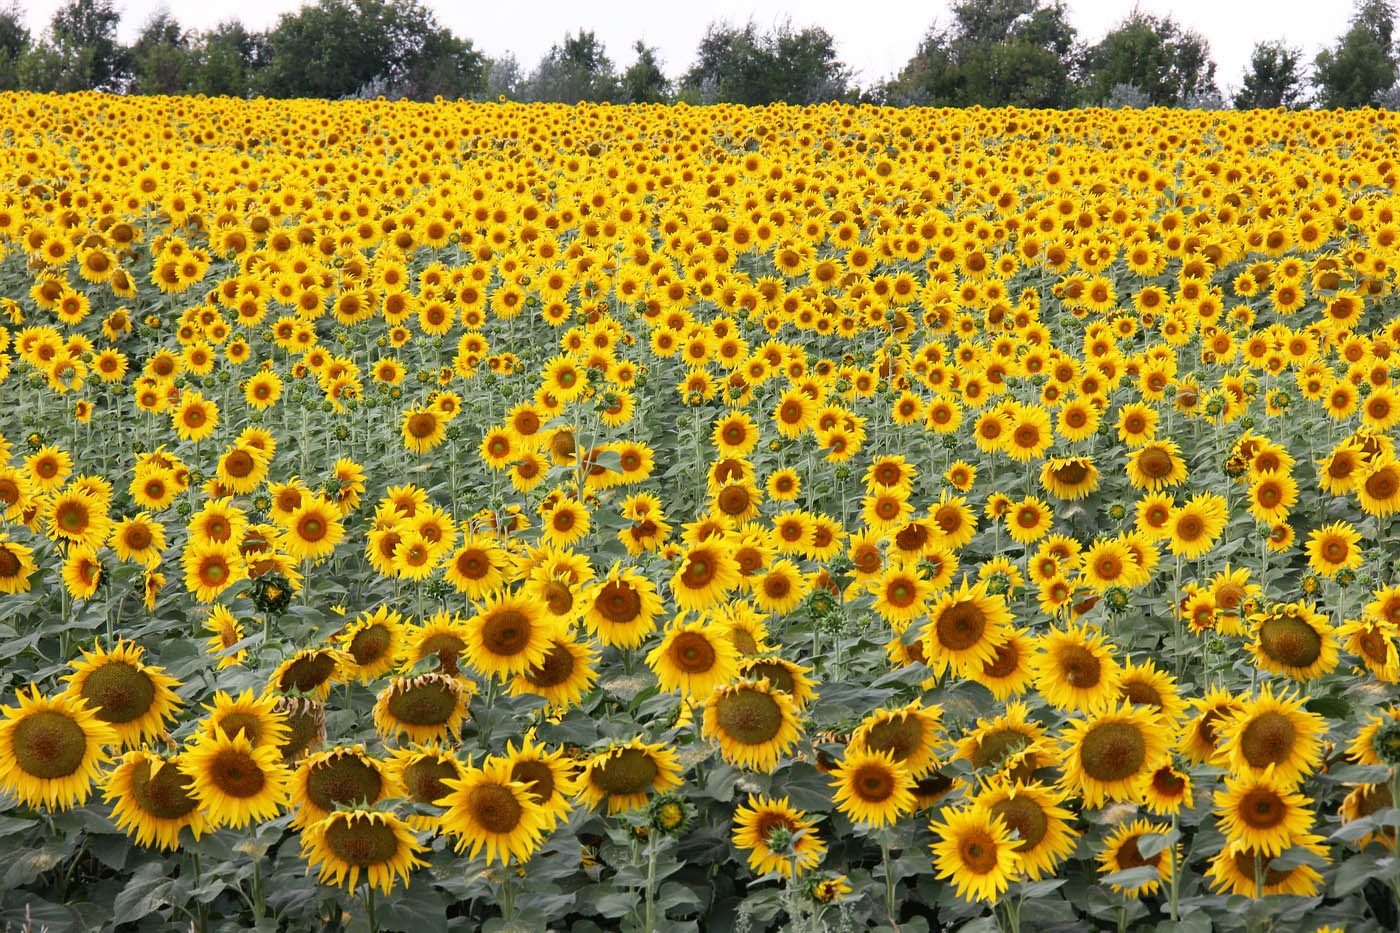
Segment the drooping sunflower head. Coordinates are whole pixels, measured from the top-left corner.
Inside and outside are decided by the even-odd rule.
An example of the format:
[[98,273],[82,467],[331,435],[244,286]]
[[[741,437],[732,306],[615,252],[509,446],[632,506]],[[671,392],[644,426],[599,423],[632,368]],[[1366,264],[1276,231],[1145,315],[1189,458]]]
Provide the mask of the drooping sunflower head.
[[383,762],[366,754],[362,746],[339,746],[304,758],[294,772],[291,785],[291,802],[297,809],[294,825],[304,827],[311,825],[340,807],[361,805],[371,806],[387,796],[394,796],[397,790],[391,775]]
[[445,740],[458,734],[467,712],[467,702],[471,695],[470,685],[466,681],[437,672],[430,672],[413,677],[395,677],[379,692],[373,713],[376,726],[382,736],[398,738],[405,735],[413,742]]
[[370,886],[380,888],[386,895],[390,893],[396,880],[401,878],[406,883],[412,870],[427,864],[417,856],[425,850],[414,838],[409,824],[394,814],[365,809],[337,810],[306,828],[302,837],[302,852],[310,867],[319,867],[318,880],[338,885],[344,882],[348,891],[354,890],[363,871]]

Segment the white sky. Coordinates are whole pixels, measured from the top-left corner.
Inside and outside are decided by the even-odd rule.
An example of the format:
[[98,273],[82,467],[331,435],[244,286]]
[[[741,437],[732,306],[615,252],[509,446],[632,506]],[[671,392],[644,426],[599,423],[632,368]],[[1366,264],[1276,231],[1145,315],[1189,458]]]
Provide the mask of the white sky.
[[[899,71],[933,21],[948,22],[951,0],[936,0],[932,3],[835,0],[764,2],[760,0],[714,0],[663,4],[638,0],[475,0],[423,0],[445,25],[489,55],[513,52],[526,71],[567,31],[594,29],[614,62],[623,67],[635,59],[630,46],[638,38],[660,49],[664,70],[673,77],[686,70],[708,23],[717,17],[741,24],[751,18],[764,30],[790,15],[794,26],[821,25],[834,35],[842,59],[856,70],[858,83],[866,87]],[[1345,30],[1353,4],[1347,0],[1069,0],[1070,18],[1083,41],[1095,42],[1136,5],[1149,13],[1166,14],[1208,37],[1217,66],[1217,83],[1225,90],[1239,86],[1254,41],[1282,39],[1304,50],[1306,61]],[[279,14],[303,5],[294,0],[116,0],[122,14],[121,39],[129,41],[152,11],[166,7],[187,27],[206,28],[233,17],[256,29],[273,25]],[[32,32],[40,32],[62,0],[22,0]]]

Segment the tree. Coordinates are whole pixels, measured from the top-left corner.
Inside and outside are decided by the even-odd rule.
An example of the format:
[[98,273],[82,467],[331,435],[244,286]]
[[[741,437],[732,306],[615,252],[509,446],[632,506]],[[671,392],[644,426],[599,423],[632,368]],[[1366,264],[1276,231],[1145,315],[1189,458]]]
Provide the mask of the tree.
[[609,101],[617,98],[619,91],[618,77],[603,45],[592,31],[580,30],[577,36],[568,33],[561,44],[555,44],[541,60],[526,82],[524,93],[527,98],[535,101],[568,103]]
[[0,10],[0,91],[16,90],[20,87],[19,62],[31,45],[31,35],[24,24],[24,14],[14,2]]
[[513,54],[508,52],[501,56],[486,58],[484,68],[485,78],[481,96],[487,100],[496,100],[503,98],[515,100],[521,98],[523,92],[524,78],[518,61]]
[[1159,17],[1135,10],[1098,43],[1086,49],[1078,62],[1083,100],[1096,104],[1107,100],[1117,85],[1136,86],[1154,106],[1178,106],[1188,99],[1213,94],[1216,65],[1211,58],[1208,42],[1199,33],[1182,27],[1169,17]]
[[946,29],[931,28],[902,72],[882,92],[891,103],[956,106],[1068,107],[1075,93],[1069,69],[1076,35],[1063,2],[1046,3],[1041,0],[965,0],[953,6],[953,21]]
[[1397,65],[1392,36],[1395,14],[1390,0],[1360,0],[1351,20],[1350,27],[1333,48],[1322,50],[1315,59],[1315,80],[1319,90],[1319,104],[1329,108],[1352,108],[1369,106],[1377,102],[1381,93],[1396,83]]
[[1256,43],[1252,51],[1249,69],[1243,78],[1243,86],[1233,97],[1234,106],[1238,109],[1294,108],[1301,103],[1304,91],[1301,69],[1302,50],[1278,41]]
[[637,59],[624,73],[621,80],[620,99],[626,103],[657,103],[668,99],[670,92],[670,83],[661,69],[655,48],[647,46],[639,40],[634,43],[633,48],[637,55]]
[[55,11],[42,41],[32,44],[19,63],[20,84],[30,90],[69,92],[84,90],[123,91],[129,80],[126,51],[116,42],[116,31],[119,15],[110,0],[72,0]]
[[257,87],[270,96],[339,98],[354,94],[376,80],[393,96],[422,97],[440,93],[453,96],[468,95],[481,89],[484,60],[469,42],[452,36],[418,0],[319,0],[293,13],[283,14],[267,38],[266,65],[258,70]]
[[152,13],[129,51],[132,70],[132,91],[139,94],[179,94],[187,89],[196,63],[189,36],[170,13],[162,10]]
[[703,102],[730,102],[748,105],[763,105],[779,101],[805,105],[842,98],[849,94],[850,69],[838,59],[833,36],[817,26],[795,31],[787,21],[768,34],[760,34],[752,20],[741,28],[719,22],[711,23],[698,48],[695,63],[682,79],[682,86],[694,98]]
[[251,93],[256,70],[266,61],[266,35],[262,33],[251,33],[237,20],[228,20],[199,36],[193,44],[189,90],[195,93],[244,97]]

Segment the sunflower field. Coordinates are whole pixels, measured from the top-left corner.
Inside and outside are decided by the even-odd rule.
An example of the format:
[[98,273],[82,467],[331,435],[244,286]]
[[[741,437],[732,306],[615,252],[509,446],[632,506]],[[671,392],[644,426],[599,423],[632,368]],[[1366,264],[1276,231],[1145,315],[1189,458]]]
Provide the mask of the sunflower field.
[[1025,111],[274,101],[0,94],[0,514],[0,926],[7,930],[1187,930],[1394,930],[1400,923],[1400,669],[1399,368],[1400,116],[1384,112]]

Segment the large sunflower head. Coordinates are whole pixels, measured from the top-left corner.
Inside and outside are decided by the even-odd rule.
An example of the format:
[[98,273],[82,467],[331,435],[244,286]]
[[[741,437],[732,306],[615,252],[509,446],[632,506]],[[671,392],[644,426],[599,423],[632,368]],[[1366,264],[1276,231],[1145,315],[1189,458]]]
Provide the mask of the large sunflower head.
[[1063,785],[1080,793],[1086,807],[1097,807],[1110,800],[1132,800],[1138,796],[1143,775],[1155,770],[1165,757],[1171,738],[1159,719],[1144,709],[1121,703],[1085,719],[1072,720],[1061,735],[1065,755]]
[[725,760],[733,764],[766,772],[774,771],[781,756],[790,750],[800,736],[800,723],[795,705],[789,695],[772,687],[770,681],[737,681],[715,689],[706,700],[702,726],[704,734],[718,743]]
[[531,793],[531,785],[512,779],[506,761],[487,761],[483,768],[467,768],[461,778],[442,780],[449,793],[434,803],[446,809],[440,819],[441,829],[457,838],[456,850],[470,849],[469,857],[473,858],[485,848],[487,865],[498,859],[505,865],[513,859],[522,862],[528,860],[539,846],[547,824],[546,811]]
[[818,865],[828,848],[815,831],[815,822],[805,819],[805,812],[791,807],[787,797],[776,799],[750,794],[746,805],[734,811],[732,838],[736,847],[746,851],[749,865],[759,876],[774,872],[787,877],[802,873]]
[[887,752],[848,748],[844,761],[832,771],[832,786],[836,788],[833,798],[842,812],[854,822],[877,827],[895,823],[900,816],[912,812],[915,802],[913,792],[915,784],[913,777]]
[[362,746],[338,746],[305,758],[295,770],[290,787],[291,803],[298,808],[293,824],[298,827],[307,827],[343,806],[372,806],[385,797],[397,795],[392,778],[383,762],[366,754]]
[[4,718],[0,720],[0,787],[26,806],[64,809],[85,803],[102,764],[109,759],[103,746],[119,744],[117,733],[80,697],[65,693],[52,697],[43,697],[35,685],[29,694],[19,691],[17,707],[0,707]]
[[165,759],[146,749],[129,751],[108,776],[104,788],[105,799],[113,805],[112,817],[116,825],[143,846],[155,845],[167,851],[178,848],[180,831],[188,826],[196,841],[205,829],[205,820],[193,791],[193,781],[181,768],[178,761]]
[[1319,715],[1303,708],[1303,700],[1293,696],[1274,696],[1271,685],[1265,682],[1257,696],[1244,700],[1234,715],[1219,722],[1217,727],[1223,753],[1234,774],[1257,774],[1272,769],[1273,778],[1283,786],[1292,788],[1322,763],[1323,737],[1327,731],[1326,721]]
[[542,662],[560,626],[542,613],[538,603],[521,595],[488,596],[479,610],[464,626],[466,656],[470,664],[485,677],[520,675]]
[[205,732],[183,751],[179,760],[181,769],[193,781],[193,793],[198,799],[211,827],[227,826],[237,828],[274,818],[285,804],[290,774],[283,764],[280,749],[270,744],[254,747],[246,735],[240,733],[234,736],[220,730],[213,733]]
[[932,846],[937,878],[951,878],[960,897],[972,901],[995,901],[1006,891],[1017,872],[1017,842],[1002,817],[985,807],[975,805],[968,808],[943,810],[944,822],[931,822],[930,827],[938,839]]
[[878,710],[865,718],[852,734],[849,744],[851,748],[888,753],[894,761],[902,766],[915,778],[922,777],[936,766],[938,752],[942,742],[941,709],[935,706],[926,706],[916,700],[900,708],[891,710]]
[[382,889],[386,895],[390,893],[396,880],[402,878],[406,884],[412,870],[427,864],[417,857],[424,849],[416,840],[408,823],[392,813],[358,808],[336,811],[306,828],[301,839],[303,854],[310,867],[319,867],[318,880],[338,885],[344,882],[347,890],[353,891],[363,871],[370,887]]
[[91,653],[83,649],[83,660],[74,664],[74,671],[68,678],[67,695],[84,700],[100,719],[112,726],[123,745],[134,745],[152,738],[163,731],[165,720],[173,716],[181,703],[172,688],[179,686],[179,682],[165,675],[162,669],[142,664],[143,650],[130,642],[120,641],[114,649],[107,651],[96,645]]
[[462,680],[434,671],[413,677],[395,677],[379,692],[373,711],[375,725],[382,736],[397,738],[404,735],[414,742],[445,740],[458,735],[467,712],[467,703],[471,695],[470,685]]
[[595,807],[606,801],[609,815],[645,806],[648,792],[665,792],[683,784],[675,753],[666,745],[645,743],[638,737],[626,743],[615,743],[605,750],[593,755],[584,763],[579,792],[590,807]]
[[973,677],[990,661],[996,658],[996,647],[1009,639],[1011,615],[1003,596],[988,593],[986,580],[970,586],[965,578],[958,589],[944,592],[927,612],[929,620],[924,627],[923,646],[926,663],[940,673],[950,668],[960,676]]
[[532,733],[523,737],[518,751],[511,742],[502,760],[511,780],[525,784],[532,799],[545,811],[544,820],[547,829],[553,829],[559,820],[565,819],[572,807],[572,799],[577,793],[578,778],[574,773],[574,763],[566,758],[563,749],[550,750],[536,742]]
[[661,690],[680,690],[684,696],[700,699],[706,697],[718,686],[732,679],[736,673],[737,653],[731,640],[714,625],[702,619],[687,621],[683,612],[672,624],[661,641],[647,656],[647,662],[657,676]]

